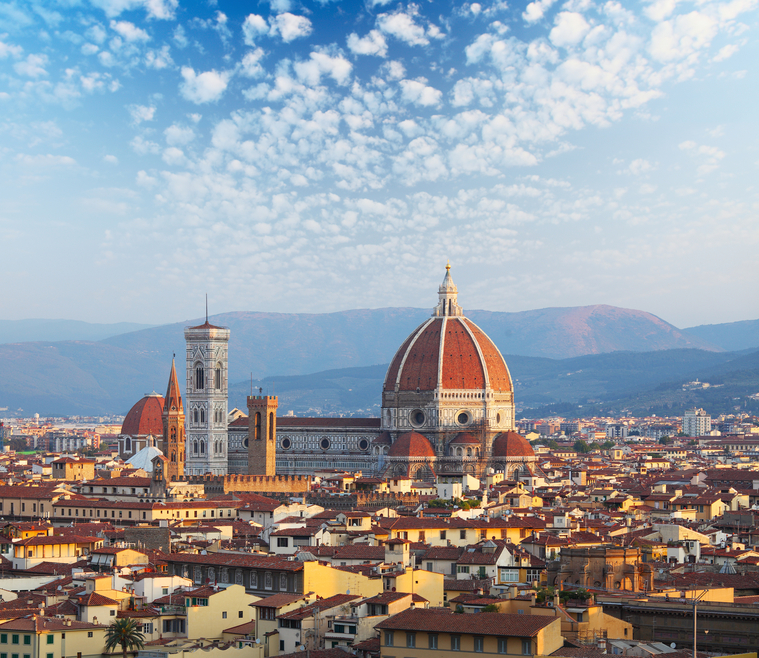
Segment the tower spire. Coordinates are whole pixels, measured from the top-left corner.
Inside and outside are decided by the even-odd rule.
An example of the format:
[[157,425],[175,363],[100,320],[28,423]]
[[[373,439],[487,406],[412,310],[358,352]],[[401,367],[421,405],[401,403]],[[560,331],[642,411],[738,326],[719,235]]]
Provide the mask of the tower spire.
[[205,299],[205,321],[207,325],[208,323],[208,296],[206,292]]
[[438,291],[439,297],[439,301],[433,312],[433,317],[456,316],[463,316],[463,309],[458,305],[457,298],[457,288],[452,279],[450,272],[451,266],[448,260],[446,267],[446,273]]

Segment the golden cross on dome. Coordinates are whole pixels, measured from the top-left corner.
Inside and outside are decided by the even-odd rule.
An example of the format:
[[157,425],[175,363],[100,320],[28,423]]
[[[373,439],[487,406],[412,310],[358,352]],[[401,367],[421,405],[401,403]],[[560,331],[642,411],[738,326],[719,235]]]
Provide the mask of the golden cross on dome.
[[451,266],[450,265],[450,260],[448,259],[447,261],[446,270],[449,271]]

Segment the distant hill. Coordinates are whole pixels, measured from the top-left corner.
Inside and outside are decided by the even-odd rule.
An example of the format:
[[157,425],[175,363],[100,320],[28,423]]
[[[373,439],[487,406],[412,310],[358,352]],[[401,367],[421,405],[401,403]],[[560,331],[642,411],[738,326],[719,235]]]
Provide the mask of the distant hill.
[[706,341],[727,351],[736,351],[759,347],[759,320],[749,320],[729,323],[704,325],[689,328],[682,330],[688,335]]
[[72,340],[89,341],[98,341],[113,336],[151,327],[152,325],[125,322],[108,324],[89,323],[73,320],[36,319],[24,320],[0,320],[0,344],[5,343]]
[[[193,320],[112,336],[98,342],[76,341],[21,343],[0,345],[0,408],[23,409],[25,413],[55,414],[124,413],[146,392],[165,388],[172,353],[179,355],[177,364],[180,381],[184,381],[184,328],[202,320]],[[258,380],[268,377],[298,376],[310,373],[387,363],[410,332],[430,315],[429,309],[388,308],[323,314],[279,314],[255,312],[237,312],[211,316],[211,322],[231,328],[229,363],[231,382],[250,382],[251,375]],[[467,315],[487,332],[504,354],[553,359],[619,351],[640,352],[678,348],[700,350],[717,357],[719,348],[697,337],[688,335],[649,313],[606,306],[594,306],[511,313],[472,311]],[[344,386],[349,390],[331,408],[366,408],[368,403],[377,404],[379,392],[361,402],[356,397],[367,382]],[[546,393],[546,387],[537,383],[523,394],[562,400],[564,388],[576,389],[581,377],[568,382],[555,380],[561,394]],[[600,394],[598,387],[588,384],[588,395]],[[613,378],[606,385],[613,388],[617,385]],[[314,399],[311,393],[304,393],[304,399]],[[579,369],[572,365],[559,369]]]

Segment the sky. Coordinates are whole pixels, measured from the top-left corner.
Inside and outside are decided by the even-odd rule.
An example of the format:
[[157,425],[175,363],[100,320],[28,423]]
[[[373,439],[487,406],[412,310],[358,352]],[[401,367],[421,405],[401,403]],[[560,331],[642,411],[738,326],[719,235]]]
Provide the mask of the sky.
[[44,2],[5,0],[0,6],[0,319],[63,318],[100,322],[170,323],[202,316],[207,292],[211,311],[321,312],[394,306],[433,307],[448,259],[463,309],[518,311],[554,306],[607,304],[649,311],[680,327],[759,318],[759,244],[758,0],[711,0],[475,2],[310,1],[64,0]]

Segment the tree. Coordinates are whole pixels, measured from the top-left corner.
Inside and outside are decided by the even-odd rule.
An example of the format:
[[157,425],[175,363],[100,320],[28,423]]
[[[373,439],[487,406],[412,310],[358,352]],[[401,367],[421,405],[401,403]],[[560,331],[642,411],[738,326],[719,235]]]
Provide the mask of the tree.
[[551,449],[557,449],[560,447],[559,446],[558,442],[552,439],[548,441],[546,445]]
[[673,441],[672,437],[664,436],[662,436],[659,440],[659,444],[666,445],[670,445]]
[[573,444],[573,448],[576,452],[581,453],[587,453],[591,451],[590,446],[586,442],[582,440],[578,440]]
[[608,440],[601,445],[602,448],[607,450],[613,448],[616,444],[612,441]]
[[107,630],[105,647],[106,651],[112,651],[121,645],[123,654],[123,658],[127,658],[127,649],[138,650],[143,649],[144,643],[144,636],[140,629],[140,625],[132,618],[126,617],[116,619],[113,624],[109,626]]

